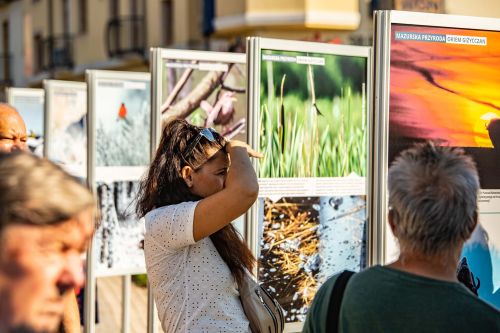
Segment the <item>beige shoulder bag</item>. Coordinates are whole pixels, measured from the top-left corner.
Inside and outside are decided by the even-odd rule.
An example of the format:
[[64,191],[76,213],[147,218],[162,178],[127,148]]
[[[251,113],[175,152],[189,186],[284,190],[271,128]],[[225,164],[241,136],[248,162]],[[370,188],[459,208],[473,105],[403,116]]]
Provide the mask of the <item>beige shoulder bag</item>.
[[284,317],[283,310],[279,303],[256,282],[251,274],[247,272],[242,283],[239,287],[240,298],[243,309],[250,323],[250,326],[252,333],[282,333],[284,329]]

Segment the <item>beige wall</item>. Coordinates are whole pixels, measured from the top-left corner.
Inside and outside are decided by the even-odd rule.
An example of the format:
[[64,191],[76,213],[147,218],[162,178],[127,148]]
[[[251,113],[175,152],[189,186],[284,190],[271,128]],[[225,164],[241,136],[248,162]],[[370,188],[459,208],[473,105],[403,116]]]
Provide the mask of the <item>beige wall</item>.
[[179,43],[188,39],[189,33],[189,20],[187,19],[189,11],[189,4],[190,0],[174,0],[173,5],[173,12],[174,26],[175,28],[173,32],[173,40],[174,44]]
[[106,60],[107,56],[105,45],[105,32],[106,24],[109,18],[109,1],[89,1],[88,3],[88,11],[87,32],[76,36],[74,40],[74,55],[75,65],[93,63]]
[[41,33],[43,37],[48,35],[48,26],[47,22],[48,18],[48,7],[47,0],[40,0],[34,3],[30,0],[24,0],[26,5],[26,9],[33,13],[32,18],[33,34],[32,32],[33,37],[36,33]]
[[[216,33],[221,36],[225,36],[266,29],[278,29],[309,30],[313,29],[328,30],[354,30],[358,28],[360,21],[359,2],[364,0],[344,0],[340,1],[326,0],[251,0],[244,1],[228,0],[218,0],[216,4],[217,8],[222,7],[222,9],[217,9],[216,24]],[[242,12],[242,3],[246,3],[246,10]]]
[[215,1],[216,9],[216,15],[217,17],[222,16],[227,16],[242,15],[245,13],[248,0],[217,0]]
[[190,0],[189,3],[188,16],[183,19],[188,22],[189,28],[189,32],[188,41],[200,41],[202,38],[202,18],[203,0]]
[[162,21],[162,13],[160,4],[160,0],[153,1],[147,1],[146,8],[147,42],[146,40],[148,46],[155,47],[161,46],[162,36],[162,32],[161,30],[163,26]]
[[500,0],[446,0],[445,3],[446,13],[451,14],[459,15],[478,16],[487,17],[500,18]]
[[246,9],[248,13],[257,12],[257,13],[262,12],[291,12],[304,11],[305,5],[305,0],[247,0],[247,7]]
[[359,12],[359,0],[348,0],[336,1],[314,0],[306,0],[306,6],[307,10],[318,11],[342,12]]

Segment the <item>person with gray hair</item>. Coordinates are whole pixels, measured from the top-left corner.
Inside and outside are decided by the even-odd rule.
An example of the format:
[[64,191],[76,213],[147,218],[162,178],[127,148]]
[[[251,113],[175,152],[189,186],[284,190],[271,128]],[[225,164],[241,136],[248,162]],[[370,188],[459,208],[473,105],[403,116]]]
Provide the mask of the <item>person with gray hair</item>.
[[0,152],[0,333],[11,332],[35,333],[40,332],[46,333],[59,331],[65,308],[67,296],[74,293],[74,289],[82,287],[84,283],[84,270],[81,256],[87,248],[93,233],[93,221],[96,210],[94,198],[88,189],[54,163],[23,151]]
[[[430,142],[419,144],[401,153],[390,167],[388,178],[389,204],[388,223],[399,244],[400,252],[398,259],[389,265],[371,267],[346,279],[340,274],[332,277],[320,288],[308,313],[303,332],[356,332],[500,332],[500,311],[477,297],[457,280],[456,271],[463,245],[477,225],[477,203],[479,187],[479,180],[474,162],[459,148],[439,147]],[[330,328],[333,321],[337,327]],[[333,311],[332,303],[338,307]],[[345,287],[339,287],[342,280]]]

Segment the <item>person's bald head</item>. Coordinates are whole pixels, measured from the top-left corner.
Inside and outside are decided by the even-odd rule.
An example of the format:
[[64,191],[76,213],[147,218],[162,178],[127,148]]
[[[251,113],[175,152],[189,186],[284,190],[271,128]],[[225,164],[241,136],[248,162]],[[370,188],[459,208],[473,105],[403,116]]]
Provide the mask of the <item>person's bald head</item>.
[[20,114],[11,106],[4,103],[0,103],[0,151],[10,152],[16,150],[28,150],[27,143],[26,144],[27,139],[26,126]]

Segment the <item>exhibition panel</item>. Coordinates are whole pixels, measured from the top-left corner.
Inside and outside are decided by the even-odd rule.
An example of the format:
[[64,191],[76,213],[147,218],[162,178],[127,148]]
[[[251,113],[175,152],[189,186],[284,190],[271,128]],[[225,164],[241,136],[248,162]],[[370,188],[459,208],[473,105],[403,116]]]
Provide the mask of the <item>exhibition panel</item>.
[[499,133],[500,119],[500,80],[500,20],[458,16],[387,11],[378,13],[376,20],[376,72],[375,110],[382,149],[377,162],[380,182],[377,191],[380,199],[377,211],[378,227],[385,241],[383,262],[393,261],[397,254],[397,247],[384,218],[387,212],[387,195],[385,187],[388,167],[400,152],[415,143],[430,140],[441,146],[460,147],[474,159],[479,173],[481,189],[478,204],[480,224],[464,247],[462,255],[467,258],[472,272],[480,281],[479,296],[495,305],[500,306],[500,183],[500,137]]
[[[228,139],[236,139],[247,142],[247,86],[246,59],[244,54],[235,53],[166,49],[156,48],[151,51],[152,65],[152,105],[155,118],[153,132],[157,134],[158,140],[154,142],[153,152],[159,142],[160,133],[164,123],[172,119],[182,118],[194,125],[213,128]],[[245,215],[233,222],[240,233],[245,237]]]
[[294,330],[300,327],[306,316],[308,307],[321,284],[330,276],[345,269],[358,271],[370,264],[369,196],[367,179],[371,169],[369,165],[369,146],[372,120],[368,107],[368,98],[371,61],[370,48],[257,38],[248,40],[249,88],[249,111],[251,115],[249,122],[250,142],[265,155],[255,164],[259,177],[259,199],[252,212],[253,248],[258,257],[258,279],[271,295],[277,299],[285,310],[288,329]]
[[151,117],[150,100],[150,77],[148,73],[90,71],[86,74],[89,93],[89,181],[98,198],[101,215],[99,226],[95,233],[93,245],[93,259],[95,276],[102,276],[144,273],[145,269],[143,248],[144,234],[144,220],[137,217],[135,211],[135,200],[140,180],[150,162],[150,121]]
[[87,128],[86,124],[87,106],[87,84],[80,82],[63,81],[53,80],[44,80],[45,102],[45,117],[44,121],[45,135],[44,156],[65,168],[70,174],[83,180],[86,178],[87,156]]
[[27,143],[30,150],[32,152],[39,156],[43,156],[44,134],[44,90],[36,88],[7,88],[6,91],[7,99],[7,103],[16,108],[25,122],[28,136],[28,140]]

